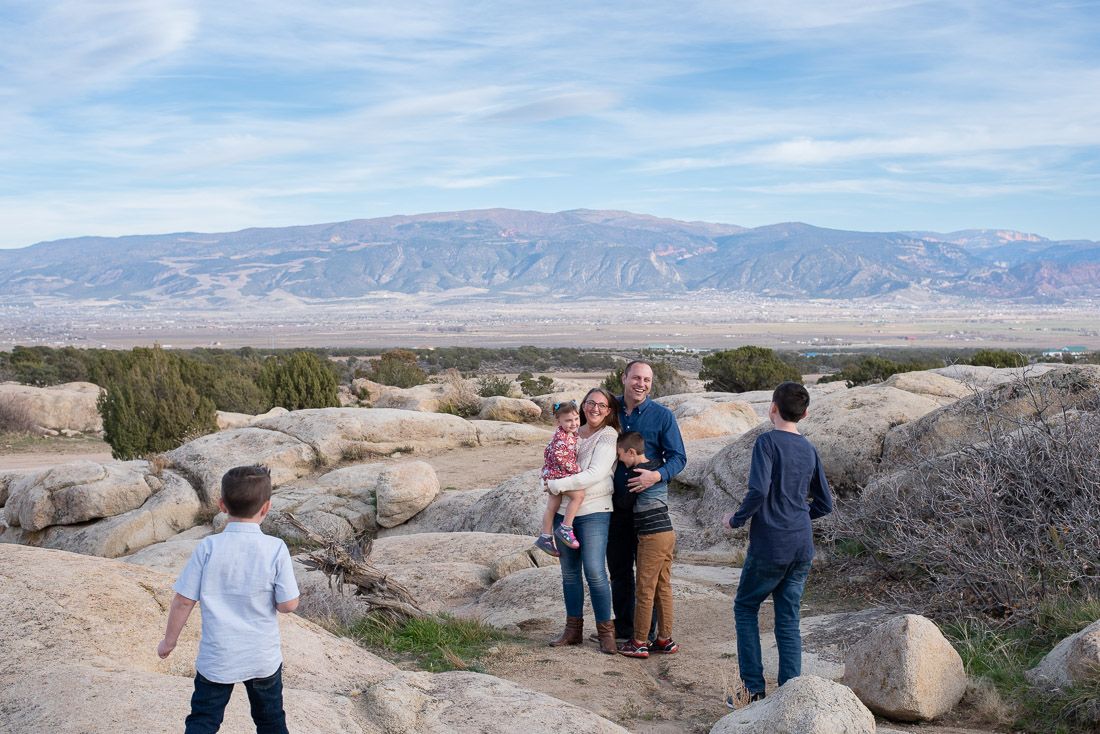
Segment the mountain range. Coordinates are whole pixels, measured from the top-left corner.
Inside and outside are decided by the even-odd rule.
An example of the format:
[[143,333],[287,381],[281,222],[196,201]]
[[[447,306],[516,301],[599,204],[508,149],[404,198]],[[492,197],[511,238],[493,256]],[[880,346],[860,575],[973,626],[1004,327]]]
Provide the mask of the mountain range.
[[224,306],[272,293],[305,301],[359,298],[377,292],[420,293],[464,292],[509,297],[549,294],[583,294],[596,296],[675,295],[707,290],[736,291],[774,297],[838,299],[923,294],[988,299],[1050,301],[1100,297],[1100,241],[1053,241],[1036,235],[999,230],[880,232],[841,231],[794,222],[757,227],[674,220],[617,211],[574,210],[555,213],[495,209],[354,220],[338,223],[276,228],[256,228],[221,234],[186,233],[117,237],[84,237],[39,243],[19,250],[0,250],[0,297],[51,297],[70,300],[96,299],[135,304]]

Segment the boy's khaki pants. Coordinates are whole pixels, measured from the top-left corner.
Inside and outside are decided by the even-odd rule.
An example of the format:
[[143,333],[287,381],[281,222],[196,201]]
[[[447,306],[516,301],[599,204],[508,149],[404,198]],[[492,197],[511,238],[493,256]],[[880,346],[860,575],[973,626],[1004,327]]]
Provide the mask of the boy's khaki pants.
[[671,582],[671,569],[676,537],[674,530],[659,533],[639,535],[636,562],[636,578],[634,623],[635,637],[650,628],[654,606],[656,605],[658,621],[658,639],[665,640],[671,639],[673,620],[673,608]]

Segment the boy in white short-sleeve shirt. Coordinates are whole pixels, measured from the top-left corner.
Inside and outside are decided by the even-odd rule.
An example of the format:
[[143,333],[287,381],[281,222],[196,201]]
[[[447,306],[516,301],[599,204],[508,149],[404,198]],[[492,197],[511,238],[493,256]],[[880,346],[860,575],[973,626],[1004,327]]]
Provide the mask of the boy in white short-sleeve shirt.
[[202,628],[191,713],[186,720],[185,734],[204,734],[218,732],[235,683],[244,683],[258,734],[287,734],[282,701],[282,656],[276,612],[292,613],[297,607],[299,594],[286,544],[281,539],[263,534],[259,526],[270,509],[271,481],[269,471],[261,465],[231,468],[223,477],[219,507],[231,517],[222,533],[203,538],[173,588],[176,593],[171,605],[164,639],[158,644],[157,653],[163,659],[170,655],[196,602],[202,606]]

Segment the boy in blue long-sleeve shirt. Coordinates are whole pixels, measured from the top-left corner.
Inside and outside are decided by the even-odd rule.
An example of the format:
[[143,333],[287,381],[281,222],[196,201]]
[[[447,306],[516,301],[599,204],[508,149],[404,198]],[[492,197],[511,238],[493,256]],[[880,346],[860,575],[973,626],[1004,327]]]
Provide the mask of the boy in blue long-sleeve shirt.
[[[760,604],[771,594],[774,603],[775,637],[779,655],[778,682],[780,686],[801,673],[800,602],[814,555],[811,520],[829,514],[833,508],[832,497],[821,461],[814,446],[798,432],[797,423],[806,415],[810,395],[800,383],[786,382],[776,388],[768,415],[775,429],[759,436],[754,446],[747,493],[738,510],[722,518],[724,527],[738,528],[750,521],[749,544],[734,604],[739,673],[752,702],[765,696],[758,618]],[[732,698],[727,698],[727,705],[733,706]]]

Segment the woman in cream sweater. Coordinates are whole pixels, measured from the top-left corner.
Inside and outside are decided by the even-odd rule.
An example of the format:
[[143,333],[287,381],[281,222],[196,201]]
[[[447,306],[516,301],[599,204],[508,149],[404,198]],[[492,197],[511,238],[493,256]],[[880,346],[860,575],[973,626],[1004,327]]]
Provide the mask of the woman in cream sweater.
[[[573,530],[580,547],[575,550],[559,543],[563,593],[567,615],[565,629],[561,636],[548,644],[555,646],[582,644],[583,636],[584,577],[588,582],[601,652],[615,655],[614,624],[611,618],[611,594],[606,565],[606,549],[612,506],[612,478],[617,459],[616,448],[619,428],[617,400],[604,388],[595,388],[589,391],[581,405],[581,426],[578,432],[577,453],[579,473],[558,479],[544,480],[544,488],[553,495],[584,488],[584,500],[576,514]],[[554,520],[555,528],[562,523],[570,498],[567,494]]]

